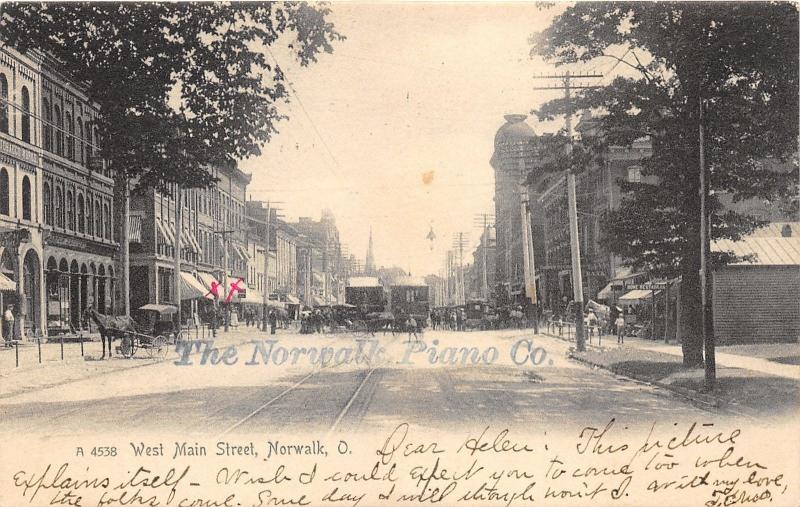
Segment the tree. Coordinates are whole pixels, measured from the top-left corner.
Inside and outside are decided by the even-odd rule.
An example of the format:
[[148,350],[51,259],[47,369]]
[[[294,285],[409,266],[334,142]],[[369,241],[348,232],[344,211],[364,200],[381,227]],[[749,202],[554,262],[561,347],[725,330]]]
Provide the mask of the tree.
[[138,177],[139,186],[154,186],[165,191],[173,181],[192,187],[207,186],[214,181],[207,167],[233,164],[236,160],[259,155],[261,147],[277,132],[276,125],[283,117],[275,104],[287,98],[284,73],[269,55],[270,47],[281,42],[287,44],[304,67],[315,61],[319,52],[332,52],[332,42],[343,38],[327,20],[330,11],[325,4],[251,2],[67,3],[2,3],[0,29],[5,43],[22,51],[34,48],[54,56],[77,82],[87,84],[89,98],[99,105],[102,115],[97,124],[101,157],[109,163],[111,170],[126,177]]
[[[709,209],[712,239],[728,238],[736,241],[763,224],[758,219],[723,208],[719,196],[730,195],[734,201],[755,197],[779,201],[796,192],[798,137],[798,11],[791,3],[585,2],[568,8],[544,31],[531,37],[532,53],[558,64],[613,61],[629,70],[628,77],[616,77],[609,86],[576,95],[574,110],[594,108],[605,113],[600,120],[605,143],[625,146],[644,136],[650,136],[654,153],[644,164],[642,176],[655,176],[658,183],[620,183],[625,194],[619,209],[608,213],[603,222],[604,245],[637,268],[644,267],[661,276],[681,276],[682,320],[684,365],[695,366],[703,363],[700,294],[700,256],[699,137],[701,103],[705,107],[703,125],[706,140],[704,154],[710,177]],[[561,99],[544,104],[538,113],[543,119],[565,112],[567,104]],[[721,265],[734,257],[724,253],[711,258],[712,265]],[[774,170],[775,164],[790,170]]]

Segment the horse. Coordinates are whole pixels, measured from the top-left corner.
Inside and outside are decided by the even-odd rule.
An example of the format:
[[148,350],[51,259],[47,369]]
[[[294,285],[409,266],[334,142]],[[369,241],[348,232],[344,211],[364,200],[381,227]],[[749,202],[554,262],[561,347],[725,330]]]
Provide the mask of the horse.
[[133,321],[130,317],[120,316],[112,316],[100,314],[93,306],[89,306],[85,311],[84,318],[89,317],[97,326],[100,333],[103,350],[101,359],[105,359],[106,355],[106,343],[107,341],[109,358],[112,356],[112,341],[120,331],[124,331],[137,332]]

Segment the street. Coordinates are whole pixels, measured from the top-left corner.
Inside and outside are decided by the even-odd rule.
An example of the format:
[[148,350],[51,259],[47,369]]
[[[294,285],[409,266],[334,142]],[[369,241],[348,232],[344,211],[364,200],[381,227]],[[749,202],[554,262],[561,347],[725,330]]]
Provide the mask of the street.
[[[378,335],[373,338],[385,349],[385,360],[350,361],[346,364],[313,364],[308,354],[284,361],[278,347],[330,348],[353,350],[357,343],[354,334],[301,335],[286,331],[273,336],[241,329],[230,332],[238,360],[233,364],[201,364],[202,352],[188,356],[191,364],[179,365],[175,352],[165,361],[109,371],[97,376],[9,396],[0,400],[0,425],[4,432],[39,431],[51,436],[74,436],[135,428],[139,432],[180,431],[183,435],[212,436],[280,431],[309,431],[333,433],[367,432],[406,422],[422,428],[473,428],[487,424],[520,429],[552,426],[554,421],[566,425],[615,417],[619,422],[666,421],[727,417],[694,406],[664,390],[627,380],[601,370],[594,370],[564,357],[570,344],[544,335],[534,337],[531,330],[457,332],[428,330],[418,343],[404,335]],[[538,365],[515,365],[511,357],[514,345],[524,337],[532,340]],[[266,363],[254,340],[277,339],[269,359],[279,361]],[[481,356],[447,355],[446,347],[466,347],[480,352]],[[517,363],[527,359],[526,341],[516,351]],[[496,347],[496,360],[486,350]],[[111,361],[138,361],[116,358]]]

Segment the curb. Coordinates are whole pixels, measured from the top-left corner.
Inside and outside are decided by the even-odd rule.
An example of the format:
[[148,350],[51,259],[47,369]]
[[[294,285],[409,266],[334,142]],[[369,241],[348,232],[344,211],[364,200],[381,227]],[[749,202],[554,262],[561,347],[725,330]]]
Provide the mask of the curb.
[[714,396],[705,394],[695,390],[672,385],[631,375],[627,372],[576,356],[573,352],[569,352],[568,357],[573,360],[589,366],[602,369],[610,372],[616,375],[627,378],[646,385],[658,387],[669,391],[681,397],[694,404],[700,405],[703,409],[721,408],[726,404],[723,400]]

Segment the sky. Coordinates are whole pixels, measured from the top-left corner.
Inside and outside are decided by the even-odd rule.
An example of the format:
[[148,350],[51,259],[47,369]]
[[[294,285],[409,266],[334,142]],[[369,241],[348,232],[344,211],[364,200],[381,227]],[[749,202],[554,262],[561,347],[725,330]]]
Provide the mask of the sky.
[[[466,262],[482,231],[474,226],[476,214],[494,212],[493,194],[494,180],[489,160],[493,150],[493,138],[506,113],[528,113],[544,101],[555,98],[554,92],[533,91],[535,74],[557,71],[553,66],[530,58],[529,35],[546,27],[560,6],[551,11],[540,11],[534,4],[379,4],[333,3],[330,19],[347,40],[335,43],[333,54],[322,54],[318,62],[304,69],[288,53],[275,49],[272,56],[281,65],[292,85],[290,103],[280,109],[291,118],[277,125],[280,132],[264,149],[262,156],[241,162],[242,169],[253,174],[249,192],[254,199],[275,201],[290,222],[303,215],[318,219],[326,207],[335,215],[342,244],[363,261],[372,227],[376,265],[399,266],[417,276],[439,272],[456,233],[467,233],[471,247],[463,252]],[[539,124],[533,115],[527,120],[537,133],[556,131],[557,124]],[[426,239],[431,228],[437,238],[432,242]]]

